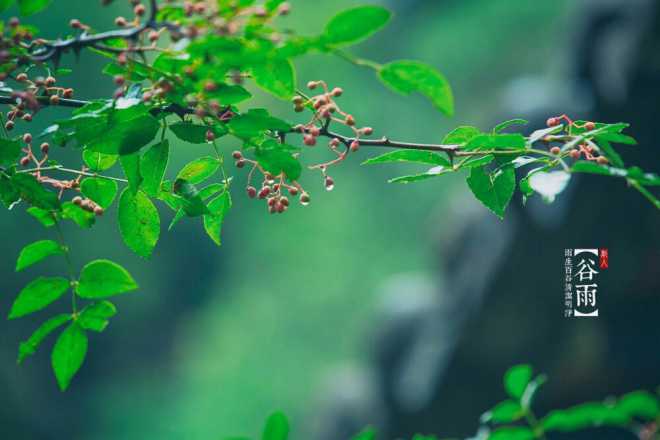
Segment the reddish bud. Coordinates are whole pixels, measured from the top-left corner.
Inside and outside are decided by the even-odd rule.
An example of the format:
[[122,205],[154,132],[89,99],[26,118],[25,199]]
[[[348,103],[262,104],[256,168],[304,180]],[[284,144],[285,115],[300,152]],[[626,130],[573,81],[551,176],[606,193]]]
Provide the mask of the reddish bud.
[[584,126],[584,129],[588,131],[591,131],[595,129],[596,128],[596,124],[593,122],[586,122]]
[[310,201],[310,197],[308,193],[304,192],[300,195],[300,196],[299,200],[302,205],[305,206],[309,205]]
[[291,10],[291,6],[290,3],[286,2],[284,2],[279,5],[277,9],[277,13],[282,16],[288,15],[289,14]]
[[581,154],[580,150],[574,149],[569,152],[571,158],[576,159],[576,160],[580,158]]
[[16,78],[17,81],[22,82],[27,81],[28,77],[26,73],[21,73],[17,75]]
[[81,29],[82,27],[82,23],[77,19],[71,19],[69,23],[70,27],[74,29]]
[[123,27],[127,25],[127,21],[124,17],[118,16],[120,17],[116,17],[114,22],[116,26]]
[[125,82],[125,77],[122,75],[117,75],[115,76],[114,77],[114,82],[115,84],[120,86],[124,84]]
[[559,155],[561,151],[560,147],[555,146],[551,148],[550,151],[552,154]]
[[142,100],[145,102],[146,102],[150,101],[153,97],[153,94],[150,92],[144,92],[142,96]]
[[362,133],[365,135],[369,136],[373,134],[373,128],[371,127],[365,127],[362,129]]
[[63,92],[63,97],[66,98],[71,98],[73,95],[74,94],[74,90],[71,88],[65,88]]
[[57,105],[60,103],[60,99],[58,95],[52,95],[51,97],[50,95],[49,101],[51,105]]
[[320,130],[318,127],[314,126],[311,126],[309,130],[309,134],[310,134],[315,137],[318,137],[320,134]]
[[352,115],[348,115],[345,120],[345,124],[349,126],[354,126],[355,124],[355,120],[353,116]]
[[151,31],[150,33],[149,31],[148,37],[151,42],[156,42],[159,38],[159,33],[156,31]]
[[33,118],[31,114],[26,113],[26,114],[23,115],[22,119],[27,122],[31,122]]
[[14,122],[10,120],[5,123],[5,126],[4,126],[7,131],[11,131],[14,128],[15,124]]
[[331,93],[334,97],[340,97],[343,93],[343,89],[338,87],[337,87],[333,89]]
[[237,160],[241,159],[243,157],[241,152],[237,150],[232,153],[232,157]]
[[288,187],[288,191],[291,196],[296,196],[298,193],[298,189],[295,187]]
[[83,201],[82,197],[78,196],[74,196],[76,197],[73,197],[72,202],[73,203],[78,206],[81,206]]
[[246,189],[247,194],[249,198],[255,198],[257,194],[257,189],[252,186],[248,186]]
[[559,125],[560,121],[559,118],[553,117],[547,119],[546,124],[549,127],[553,127]]
[[350,146],[350,150],[351,152],[355,152],[359,150],[360,144],[358,140],[355,140],[351,142]]
[[9,23],[10,27],[14,28],[20,25],[20,21],[18,17],[11,17],[9,21]]
[[262,187],[258,194],[259,199],[263,199],[267,197],[270,193],[270,188],[266,186]]
[[303,143],[308,146],[312,146],[316,145],[316,137],[315,137],[312,135],[305,135],[303,139]]
[[134,7],[134,11],[135,15],[139,16],[143,16],[145,14],[146,10],[145,6],[141,4],[139,4]]
[[606,157],[602,156],[600,156],[596,159],[598,164],[605,165],[609,163],[609,161]]
[[49,150],[49,144],[46,142],[45,142],[41,144],[40,149],[43,154],[47,154]]
[[204,90],[208,92],[216,91],[217,87],[216,83],[210,80],[204,84]]
[[307,87],[311,90],[316,89],[318,86],[318,82],[316,81],[310,81],[307,83]]
[[288,207],[290,203],[287,197],[281,197],[280,202],[283,206]]
[[24,167],[28,165],[30,161],[30,158],[26,156],[25,156],[20,159],[20,165],[24,166]]
[[31,143],[32,141],[32,135],[29,133],[25,133],[23,136],[23,142],[27,144]]
[[329,176],[327,176],[326,175],[324,185],[325,183],[326,190],[331,191],[334,187],[334,180]]
[[97,216],[102,216],[104,212],[104,210],[103,208],[99,206],[95,206],[93,209],[94,214]]
[[245,165],[245,161],[244,159],[240,159],[236,161],[236,167],[239,168],[239,169],[244,167]]
[[215,133],[211,130],[207,130],[206,135],[206,140],[209,142],[211,142],[215,140]]
[[50,87],[51,86],[53,86],[56,82],[56,78],[55,78],[52,76],[48,76],[45,80],[45,84]]

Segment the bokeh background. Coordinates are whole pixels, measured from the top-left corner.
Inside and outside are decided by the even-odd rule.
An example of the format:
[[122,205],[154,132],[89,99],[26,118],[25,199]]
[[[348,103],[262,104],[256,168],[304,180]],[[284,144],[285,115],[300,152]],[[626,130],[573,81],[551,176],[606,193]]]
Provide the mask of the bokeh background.
[[[501,222],[474,201],[460,175],[408,185],[389,185],[386,179],[418,170],[404,165],[363,168],[358,163],[378,151],[361,151],[358,158],[335,170],[336,190],[326,193],[314,175],[304,181],[313,192],[313,204],[274,218],[242,195],[242,176],[237,177],[233,210],[224,227],[222,247],[217,248],[206,237],[199,221],[188,220],[165,232],[171,214],[163,209],[163,235],[151,261],[140,260],[121,243],[113,210],[90,232],[68,227],[65,231],[77,265],[104,256],[122,263],[139,280],[140,291],[116,299],[120,312],[103,334],[91,336],[88,359],[67,393],[59,393],[50,369],[49,342],[20,368],[15,363],[17,345],[37,326],[42,316],[4,323],[0,335],[0,437],[8,439],[218,439],[231,435],[258,436],[264,419],[272,410],[283,409],[292,420],[292,439],[340,440],[368,425],[376,426],[384,439],[410,436],[414,431],[462,438],[476,432],[479,415],[504,397],[500,378],[509,365],[527,361],[551,377],[539,399],[539,411],[660,384],[660,326],[660,215],[636,193],[621,183],[598,178],[581,179],[550,208],[534,199],[523,209],[516,193],[509,216]],[[539,125],[549,116],[566,112],[580,119],[632,122],[631,133],[641,142],[623,157],[657,172],[660,166],[655,133],[660,96],[660,2],[642,0],[556,1],[498,0],[370,0],[395,10],[393,24],[353,52],[381,62],[402,58],[420,59],[436,66],[451,80],[457,103],[457,115],[448,121],[420,97],[403,98],[383,88],[370,72],[326,56],[312,55],[298,61],[299,82],[320,78],[347,90],[341,104],[382,135],[421,142],[437,142],[450,128],[467,123],[486,129],[510,117],[524,117]],[[563,250],[585,246],[610,248],[610,268],[601,278],[599,319],[563,319]],[[2,233],[0,310],[7,311],[15,295],[35,274],[12,272],[21,247],[48,234],[19,209],[0,215]],[[48,36],[59,36],[72,16],[101,29],[109,27],[116,15],[128,15],[128,1],[101,8],[96,1],[60,0],[30,20]],[[106,61],[91,53],[66,59],[76,70],[67,80],[81,97],[105,97],[113,92],[112,79],[99,73]],[[341,9],[363,3],[355,0],[324,2],[292,0],[294,10],[284,23],[304,34],[317,34],[327,19]],[[172,174],[193,157],[206,153],[203,146],[186,145],[173,139],[175,147],[169,170]],[[257,102],[284,117],[294,118],[290,107],[257,93]],[[63,109],[42,112],[33,132],[68,113]],[[63,269],[56,259],[43,263],[39,273],[55,273]],[[598,429],[584,438],[623,438],[618,434]],[[238,143],[223,139],[222,150],[231,152]],[[61,150],[58,157],[80,157],[74,152]]]

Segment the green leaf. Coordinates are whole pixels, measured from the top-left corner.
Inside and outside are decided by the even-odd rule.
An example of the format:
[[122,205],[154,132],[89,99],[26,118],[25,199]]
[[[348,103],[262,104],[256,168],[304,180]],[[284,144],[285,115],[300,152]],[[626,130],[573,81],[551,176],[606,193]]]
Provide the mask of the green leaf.
[[532,430],[526,427],[505,427],[494,430],[488,437],[488,440],[532,440],[535,438],[534,434]]
[[512,400],[505,400],[496,405],[495,407],[482,416],[482,422],[505,423],[509,423],[520,419],[524,415],[523,410],[520,404]]
[[140,155],[137,153],[132,153],[134,154],[120,156],[119,160],[125,175],[128,181],[129,188],[134,194],[137,193],[140,186],[142,182],[142,177],[140,169]]
[[0,139],[0,166],[10,166],[16,164],[21,153],[21,144],[19,141],[7,139]]
[[142,156],[140,164],[140,169],[143,180],[142,183],[142,189],[150,196],[155,197],[160,193],[160,189],[167,166],[169,158],[169,141],[165,140],[154,145]]
[[410,162],[434,165],[439,165],[449,167],[451,166],[448,160],[438,154],[432,152],[416,150],[397,150],[372,158],[371,158],[362,163],[362,165],[398,162]]
[[212,91],[204,91],[204,92],[208,99],[213,99],[224,105],[231,105],[239,103],[252,97],[252,95],[243,87],[239,85],[230,85],[223,83],[217,84],[216,89]]
[[232,205],[231,197],[229,192],[225,191],[220,195],[209,202],[208,207],[210,214],[204,215],[203,220],[204,227],[207,234],[219,247],[221,244],[221,231],[223,222]]
[[448,82],[443,75],[431,66],[417,61],[402,60],[389,63],[383,66],[379,73],[380,79],[388,86],[395,91],[404,95],[409,95],[414,92],[418,92],[427,97],[437,109],[448,116],[452,116],[454,112],[454,107],[452,91]]
[[21,251],[16,264],[16,271],[20,271],[28,267],[41,261],[51,255],[60,255],[65,253],[65,250],[56,242],[52,240],[41,240],[25,246]]
[[153,140],[159,128],[159,122],[144,109],[135,109],[130,107],[125,109],[115,110],[105,120],[101,120],[95,127],[89,124],[88,129],[85,133],[80,133],[78,126],[76,135],[81,143],[86,144],[89,150],[107,154],[114,154],[127,155],[135,152]]
[[520,134],[490,134],[492,135],[483,134],[474,137],[469,141],[465,147],[465,150],[497,149],[510,149],[517,150],[526,148],[526,140],[524,136]]
[[522,119],[517,118],[515,119],[508,120],[498,124],[493,128],[492,132],[495,134],[499,133],[504,130],[512,126],[517,125],[526,125],[530,122],[528,120]]
[[624,163],[621,157],[614,149],[608,141],[598,138],[597,143],[603,155],[610,160],[611,163],[616,167],[620,167],[620,168],[624,167]]
[[79,206],[71,202],[65,202],[62,206],[62,218],[71,220],[75,223],[82,228],[89,228],[95,223],[96,217],[93,213],[85,210]]
[[343,45],[357,42],[366,39],[381,29],[388,23],[391,18],[392,13],[383,7],[375,6],[360,6],[345,10],[334,16],[326,25],[322,38],[325,43],[331,45]]
[[210,213],[201,196],[200,193],[194,185],[185,180],[177,179],[174,184],[173,187],[174,200],[176,203],[177,214],[168,228],[170,229],[185,215],[191,217],[195,217]]
[[106,170],[112,167],[116,163],[119,158],[119,155],[113,154],[105,154],[89,150],[84,150],[82,154],[83,160],[88,167],[93,171],[97,172]]
[[160,232],[160,220],[158,212],[156,208],[146,194],[140,191],[133,195],[127,187],[120,196],[118,214],[119,228],[124,241],[130,249],[143,258],[149,258],[158,240]]
[[42,309],[56,300],[70,288],[70,282],[66,278],[60,277],[39,277],[31,282],[25,287],[21,291],[13,304],[8,318],[13,319],[18,318]]
[[505,389],[510,396],[516,399],[520,399],[532,378],[532,367],[527,364],[521,364],[512,367],[505,373],[504,380],[504,385]]
[[242,139],[249,139],[260,136],[265,132],[269,130],[274,131],[281,131],[285,132],[291,130],[291,125],[286,122],[274,117],[270,116],[267,110],[263,109],[250,109],[245,113],[231,119],[228,126],[232,134]]
[[439,166],[430,169],[424,173],[402,176],[388,180],[388,183],[399,183],[406,184],[420,181],[425,180],[443,175],[453,171],[454,170],[446,168]]
[[135,290],[138,286],[129,273],[121,266],[109,260],[96,260],[89,263],[83,267],[76,289],[76,293],[81,297],[89,299],[103,298]]
[[475,137],[481,134],[481,132],[478,128],[471,126],[459,126],[447,134],[443,139],[442,143],[450,145],[461,145],[465,144]]
[[210,156],[206,156],[195,160],[186,164],[182,170],[178,173],[177,178],[178,179],[184,180],[192,184],[197,184],[202,182],[212,176],[218,171],[220,164],[218,159]]
[[372,427],[368,427],[362,430],[362,431],[351,438],[351,440],[375,440],[376,436],[376,430]]
[[266,63],[257,65],[252,68],[252,76],[257,85],[266,91],[279,98],[285,100],[291,99],[295,93],[296,81],[296,77],[293,64],[287,59],[275,59]]
[[542,171],[531,174],[526,178],[530,188],[542,196],[543,200],[548,203],[553,203],[557,195],[564,191],[570,181],[571,175],[564,171],[550,171],[548,172]]
[[13,184],[11,178],[3,173],[0,173],[0,199],[4,205],[8,208],[12,207],[14,203],[18,202],[20,198],[20,194],[17,188]]
[[41,11],[50,5],[53,0],[17,0],[20,14],[24,16],[32,15]]
[[45,189],[42,184],[37,181],[35,177],[30,174],[24,173],[12,175],[11,181],[14,187],[19,193],[21,198],[34,206],[48,210],[60,210],[60,202],[56,193]]
[[26,212],[32,216],[38,221],[45,227],[51,227],[55,225],[55,215],[53,212],[39,208],[35,207],[29,207]]
[[95,202],[104,209],[107,209],[112,203],[118,192],[118,186],[116,181],[97,177],[90,177],[83,180],[80,187],[82,194]]
[[262,440],[285,440],[288,438],[289,428],[289,424],[287,419],[285,415],[281,412],[276,412],[268,417],[263,432],[262,436]]
[[88,346],[88,340],[85,331],[74,321],[61,333],[56,342],[52,352],[51,359],[52,367],[61,391],[65,391],[68,387],[72,379],[82,365],[86,355]]
[[14,2],[14,0],[0,0],[0,12],[3,12],[9,8]]
[[27,357],[34,354],[40,345],[47,336],[55,330],[72,319],[71,314],[59,314],[49,319],[45,322],[25,341],[20,343],[19,348],[19,352],[17,360],[18,364],[22,363],[25,359]]
[[617,411],[623,412],[628,417],[633,418],[637,418],[651,421],[656,419],[660,414],[660,405],[657,397],[650,393],[645,391],[634,391],[623,396],[619,399],[616,405]]
[[499,217],[502,218],[506,207],[511,199],[515,188],[515,172],[513,167],[507,166],[497,172],[491,175],[482,167],[473,167],[467,180],[468,185],[476,198]]
[[175,136],[183,141],[195,144],[201,144],[208,143],[207,137],[207,133],[210,129],[214,134],[217,139],[227,133],[227,129],[222,125],[215,125],[211,126],[196,124],[190,122],[180,121],[168,126]]
[[590,427],[605,426],[613,426],[626,427],[630,422],[630,418],[624,411],[620,411],[616,406],[609,404],[605,404],[598,402],[589,402],[578,405],[562,410],[558,410],[552,411],[541,420],[540,424],[545,431],[553,431],[570,432]]
[[109,318],[113,317],[117,311],[116,307],[110,301],[99,301],[85,307],[81,312],[77,321],[83,329],[101,332],[106,328],[109,322]]
[[491,162],[496,158],[492,153],[487,155],[477,156],[477,155],[469,157],[460,163],[460,169],[479,167],[483,167]]

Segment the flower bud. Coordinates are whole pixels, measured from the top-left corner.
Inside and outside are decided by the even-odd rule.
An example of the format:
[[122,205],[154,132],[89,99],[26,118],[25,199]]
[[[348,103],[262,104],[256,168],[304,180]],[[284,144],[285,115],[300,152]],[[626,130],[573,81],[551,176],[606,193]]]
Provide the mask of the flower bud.
[[547,119],[546,124],[549,127],[553,127],[559,125],[560,121],[559,118],[553,117]]
[[552,154],[559,155],[561,151],[560,147],[555,146],[551,148],[550,151]]
[[25,133],[22,138],[24,143],[28,144],[32,142],[32,135],[29,133]]

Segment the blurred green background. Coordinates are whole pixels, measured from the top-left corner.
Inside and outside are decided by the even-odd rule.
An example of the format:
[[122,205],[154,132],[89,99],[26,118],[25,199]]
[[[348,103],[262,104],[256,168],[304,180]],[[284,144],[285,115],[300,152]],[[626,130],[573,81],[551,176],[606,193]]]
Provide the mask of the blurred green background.
[[[115,211],[108,212],[93,231],[65,230],[78,266],[93,258],[107,257],[122,263],[136,277],[141,289],[116,301],[120,312],[103,335],[92,336],[87,362],[67,393],[58,393],[49,365],[48,344],[21,368],[14,363],[18,343],[37,326],[36,318],[4,324],[0,340],[0,429],[5,438],[100,439],[206,439],[234,435],[257,435],[267,414],[279,408],[291,416],[294,439],[301,439],[324,380],[341,366],[367,363],[369,337],[378,321],[384,283],[397,274],[420,273],[441,284],[434,241],[454,219],[456,205],[478,208],[459,175],[414,185],[388,185],[387,178],[417,170],[409,166],[360,167],[360,161],[379,152],[365,150],[332,173],[337,185],[333,192],[324,192],[320,178],[312,173],[304,177],[304,184],[312,193],[313,202],[308,208],[294,207],[284,216],[269,216],[262,205],[243,197],[244,172],[237,175],[234,187],[234,207],[223,229],[223,247],[214,248],[198,221],[189,220],[166,232],[171,214],[163,209],[163,235],[151,261],[142,261],[123,246],[116,228]],[[392,93],[379,84],[372,73],[327,56],[311,55],[297,62],[299,84],[316,78],[346,89],[340,103],[361,122],[376,128],[376,135],[421,142],[437,142],[451,128],[466,123],[488,129],[495,121],[505,88],[514,79],[527,76],[557,77],[565,71],[568,21],[580,2],[509,0],[415,1],[372,1],[392,8],[396,15],[392,24],[370,41],[355,48],[354,53],[382,62],[402,58],[420,59],[441,69],[453,86],[458,111],[452,121],[441,116],[422,97],[405,98]],[[48,235],[20,210],[0,215],[3,238],[0,274],[3,281],[2,310],[7,310],[13,296],[34,274],[13,272],[15,257],[23,245]],[[73,16],[98,29],[110,27],[115,15],[129,15],[126,1],[102,9],[97,1],[58,0],[49,10],[30,19],[47,36],[59,35]],[[77,98],[105,97],[113,92],[112,79],[99,74],[106,60],[84,52],[78,61],[71,55],[65,60],[76,72],[62,81],[76,85]],[[329,2],[293,0],[293,12],[282,24],[305,34],[317,34],[327,19],[340,10],[364,2],[344,0]],[[192,158],[207,153],[206,146],[186,145],[172,138],[175,154],[169,165],[170,176]],[[248,104],[267,106],[277,115],[296,120],[289,106],[256,92],[257,100]],[[46,110],[35,124],[34,132],[67,113],[64,109]],[[238,146],[236,141],[222,140],[219,145],[228,153]],[[48,262],[41,270],[54,272],[62,269],[57,262]],[[78,158],[75,152],[57,151],[58,157]],[[321,147],[309,157],[325,157]]]

